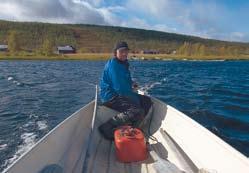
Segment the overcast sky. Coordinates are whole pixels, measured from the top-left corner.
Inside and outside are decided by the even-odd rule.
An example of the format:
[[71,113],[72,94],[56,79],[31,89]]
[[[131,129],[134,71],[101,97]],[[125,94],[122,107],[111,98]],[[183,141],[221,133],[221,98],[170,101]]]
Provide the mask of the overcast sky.
[[157,30],[161,31],[192,35],[210,38],[232,41],[238,41],[249,42],[249,13],[247,12],[249,9],[249,0],[0,0],[0,19],[16,21],[35,21],[57,23],[80,23],[87,24],[110,25]]

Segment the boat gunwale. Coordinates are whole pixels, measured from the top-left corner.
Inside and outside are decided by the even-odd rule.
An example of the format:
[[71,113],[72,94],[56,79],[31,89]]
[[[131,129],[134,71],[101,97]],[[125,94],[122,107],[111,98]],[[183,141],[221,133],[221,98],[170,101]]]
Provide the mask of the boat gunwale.
[[208,138],[210,138],[223,148],[230,152],[239,159],[240,159],[247,164],[249,163],[244,159],[247,158],[247,157],[233,147],[221,138],[210,131],[210,130],[203,126],[199,123],[193,119],[189,117],[185,114],[180,111],[169,105],[168,106],[176,113],[180,113],[182,118],[184,118],[186,121],[187,122],[192,125],[199,130],[204,133],[208,135]]
[[[198,131],[204,135],[205,135],[205,138],[211,140],[209,141],[213,141],[216,145],[217,146],[224,149],[228,154],[229,152],[230,157],[235,159],[243,165],[249,168],[249,158],[248,158],[243,154],[237,150],[221,138],[213,133],[208,129],[187,115],[173,107],[174,106],[169,105],[158,99],[154,97],[151,97],[155,100],[161,104],[165,104],[167,107],[168,111],[170,111],[175,114],[179,116],[180,120],[181,119],[190,126],[191,126],[196,130],[194,131]],[[180,137],[173,132],[169,132],[165,129],[162,129],[166,131],[168,135],[172,138],[174,142],[178,144],[178,146],[189,156],[190,154],[190,157],[194,164],[200,168],[204,167],[203,166],[203,164],[200,160],[198,155],[197,157],[193,151],[194,150],[188,149],[188,141],[187,143],[182,140],[182,137]],[[167,126],[167,119],[163,124],[165,123],[165,126]],[[213,152],[215,151],[211,150],[213,154]]]
[[[166,103],[165,103],[158,99],[154,97],[150,97],[152,98],[159,102],[163,104],[166,104],[168,108],[177,114],[185,120],[185,122],[187,122],[199,130],[200,130],[206,134],[210,135],[207,137],[211,137],[217,144],[221,145],[227,149],[227,150],[231,151],[231,150],[237,154],[239,154],[239,155],[243,157],[239,159],[243,159],[243,161],[246,161],[242,158],[247,158],[247,157],[233,147],[218,136],[213,133],[208,129],[193,119],[188,116],[184,113],[178,110],[172,106]],[[248,164],[247,161],[246,163]]]

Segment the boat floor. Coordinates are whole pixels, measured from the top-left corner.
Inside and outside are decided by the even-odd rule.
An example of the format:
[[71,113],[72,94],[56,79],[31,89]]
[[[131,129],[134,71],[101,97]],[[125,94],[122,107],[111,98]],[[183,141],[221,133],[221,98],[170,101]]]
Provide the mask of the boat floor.
[[[96,128],[102,123],[109,117],[113,116],[114,112],[112,110],[105,107],[99,107],[98,110],[95,122],[95,127],[93,133],[91,144],[89,148],[90,153],[87,164],[87,172],[92,173],[99,173],[97,172],[106,173],[152,173],[157,172],[154,167],[155,162],[149,153],[148,160],[138,162],[130,163],[120,163],[116,158],[115,153],[114,142],[104,139],[100,134]],[[188,172],[193,172],[191,168],[188,163],[184,159],[180,153],[175,150],[177,150],[169,141],[165,140],[163,142],[156,142],[150,139],[151,148],[157,153],[160,158],[167,160],[172,161],[172,164],[178,163],[178,168],[180,165],[180,169]],[[172,151],[176,156],[171,156],[172,160],[168,157],[169,152],[168,150]],[[162,170],[162,172],[167,172],[167,170]],[[161,139],[163,137],[158,137]],[[177,157],[177,152],[179,154]]]

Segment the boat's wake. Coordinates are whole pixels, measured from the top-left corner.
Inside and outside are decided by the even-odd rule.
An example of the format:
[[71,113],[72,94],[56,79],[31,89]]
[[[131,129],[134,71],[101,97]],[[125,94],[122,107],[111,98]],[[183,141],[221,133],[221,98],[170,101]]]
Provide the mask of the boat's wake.
[[[3,163],[3,167],[7,168],[8,167],[13,163],[23,154],[29,150],[34,146],[38,139],[38,135],[33,132],[25,132],[20,136],[21,140],[21,144],[18,146],[17,147],[16,151],[13,155],[13,156],[6,160],[4,164]],[[30,121],[25,124],[21,127],[24,131],[27,131],[29,129],[36,129],[40,131],[43,131],[48,129],[47,121],[45,120],[40,120],[36,122],[34,121]],[[0,151],[5,149],[7,147],[7,143],[6,145],[0,145]],[[39,118],[31,114],[30,118],[34,117],[37,118]]]
[[149,91],[158,86],[162,85],[162,83],[167,81],[167,78],[166,77],[158,81],[150,83],[145,84],[145,85],[140,87],[139,90],[140,91],[146,95],[149,95],[150,97]]
[[45,121],[38,121],[37,124],[39,130],[44,130],[48,128],[47,121],[43,120]]
[[17,147],[17,151],[15,153],[12,157],[5,161],[4,166],[5,167],[7,167],[17,160],[20,156],[30,149],[36,142],[37,138],[37,137],[38,136],[33,133],[23,133],[21,136],[21,138],[23,142],[22,144]]

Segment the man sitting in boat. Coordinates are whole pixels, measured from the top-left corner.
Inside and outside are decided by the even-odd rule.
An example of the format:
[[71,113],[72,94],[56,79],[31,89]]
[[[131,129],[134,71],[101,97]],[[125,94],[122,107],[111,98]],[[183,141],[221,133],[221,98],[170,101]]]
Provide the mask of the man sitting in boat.
[[133,84],[130,73],[129,68],[129,64],[127,59],[129,50],[128,44],[125,42],[120,42],[115,45],[114,51],[114,55],[106,64],[101,78],[100,85],[100,94],[102,103],[106,106],[119,112],[121,112],[103,124],[98,128],[100,132],[106,139],[113,140],[113,135],[114,131],[118,126],[127,125],[131,125],[137,127],[144,119],[148,112],[151,107],[152,103],[149,97],[140,95],[133,91]]

